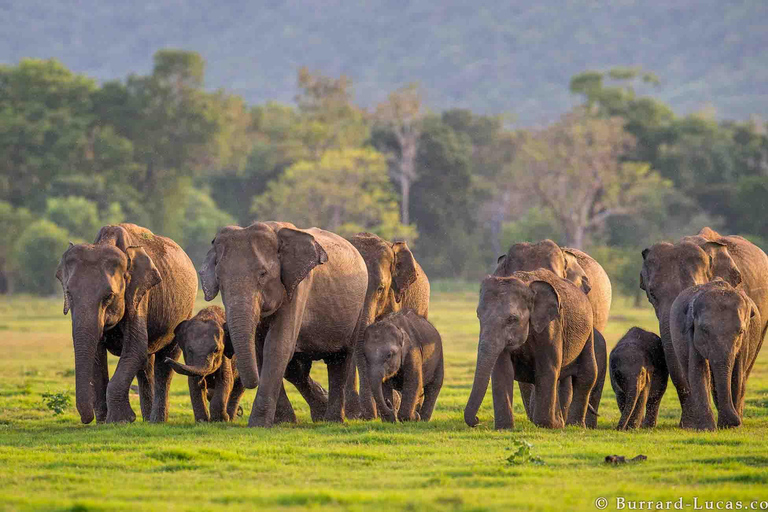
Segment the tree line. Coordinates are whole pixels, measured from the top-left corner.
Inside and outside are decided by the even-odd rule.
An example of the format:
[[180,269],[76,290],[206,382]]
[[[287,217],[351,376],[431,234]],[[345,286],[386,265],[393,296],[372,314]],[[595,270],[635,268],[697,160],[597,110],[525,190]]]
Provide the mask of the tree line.
[[302,227],[316,225],[346,236],[368,230],[387,238],[408,240],[429,277],[474,279],[488,271],[511,242],[546,238],[589,250],[606,268],[620,292],[636,295],[640,250],[653,242],[695,232],[704,225],[744,236],[766,248],[768,225],[764,203],[768,193],[768,125],[759,120],[717,120],[711,111],[679,117],[664,103],[634,91],[659,82],[653,74],[629,67],[585,72],[571,78],[570,91],[581,103],[548,126],[521,129],[502,115],[482,115],[463,109],[430,112],[422,89],[414,83],[394,91],[374,109],[366,110],[355,104],[353,85],[348,76],[330,77],[306,68],[299,69],[295,102],[249,105],[240,97],[225,90],[205,90],[205,61],[195,52],[163,49],[155,54],[153,73],[102,83],[73,72],[54,60],[21,60],[17,65],[0,66],[0,206],[0,292],[55,293],[54,269],[68,242],[91,241],[102,224],[131,221],[177,241],[199,265],[218,226],[271,219],[289,220]]

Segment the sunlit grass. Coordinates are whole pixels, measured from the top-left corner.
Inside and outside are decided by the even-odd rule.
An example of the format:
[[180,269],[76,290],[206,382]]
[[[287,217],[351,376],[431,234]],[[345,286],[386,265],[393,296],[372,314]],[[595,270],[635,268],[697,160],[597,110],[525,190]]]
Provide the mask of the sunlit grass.
[[[473,430],[465,426],[462,415],[474,371],[478,326],[475,316],[477,285],[435,285],[429,317],[442,333],[446,352],[446,380],[431,424],[386,425],[379,422],[350,422],[342,426],[310,423],[308,408],[291,386],[288,390],[300,423],[270,430],[246,429],[244,417],[229,425],[194,424],[185,378],[177,376],[173,382],[169,425],[80,425],[74,406],[58,417],[42,403],[43,392],[74,392],[73,359],[69,317],[63,317],[60,299],[17,298],[0,300],[0,509],[89,510],[207,510],[219,507],[237,510],[269,509],[422,510],[593,510],[596,497],[633,499],[674,500],[681,496],[705,499],[768,499],[768,455],[764,439],[768,424],[768,356],[761,354],[749,384],[745,426],[736,430],[694,434],[676,428],[680,410],[671,384],[662,406],[658,429],[623,434],[612,430],[619,416],[611,386],[606,382],[597,431],[569,428],[555,432],[535,428],[525,419],[519,397],[515,397],[516,431],[496,433],[493,429],[490,392],[480,413],[481,425]],[[658,330],[651,308],[633,309],[629,301],[617,300],[606,336],[610,348],[632,325]],[[527,440],[546,465],[510,465],[506,460],[512,452],[514,438]],[[647,454],[646,462],[616,467],[602,463],[607,454],[633,455]],[[255,391],[249,390],[242,401],[247,417]],[[322,363],[313,368],[314,378],[327,382]],[[137,395],[131,397],[134,410],[139,411]],[[118,359],[110,357],[112,371]]]

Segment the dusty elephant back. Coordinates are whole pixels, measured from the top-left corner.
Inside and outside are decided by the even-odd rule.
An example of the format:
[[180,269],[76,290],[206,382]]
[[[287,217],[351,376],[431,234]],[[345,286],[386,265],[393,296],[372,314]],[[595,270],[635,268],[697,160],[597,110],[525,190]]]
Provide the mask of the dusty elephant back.
[[147,323],[149,345],[163,345],[163,340],[174,335],[173,331],[177,324],[191,317],[198,286],[197,274],[191,260],[182,248],[171,239],[158,235],[147,229],[130,223],[104,226],[96,237],[95,244],[112,244],[124,251],[129,247],[136,246],[142,247],[152,260],[163,280],[147,292],[148,307],[147,314]]
[[571,248],[563,248],[563,251],[570,253],[574,256],[584,271],[590,283],[591,289],[587,296],[588,299],[593,308],[594,318],[593,324],[595,329],[603,333],[607,325],[612,301],[612,286],[609,277],[603,268],[597,261],[587,254],[577,249]]

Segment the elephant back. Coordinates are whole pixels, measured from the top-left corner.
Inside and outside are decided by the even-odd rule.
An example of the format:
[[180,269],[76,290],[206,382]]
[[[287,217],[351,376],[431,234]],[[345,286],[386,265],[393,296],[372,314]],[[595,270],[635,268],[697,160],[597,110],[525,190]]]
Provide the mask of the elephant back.
[[593,309],[594,319],[594,328],[603,333],[607,325],[612,301],[612,286],[609,277],[603,268],[597,261],[587,254],[577,249],[571,248],[563,248],[564,251],[574,256],[584,271],[590,283],[591,289],[587,297]]

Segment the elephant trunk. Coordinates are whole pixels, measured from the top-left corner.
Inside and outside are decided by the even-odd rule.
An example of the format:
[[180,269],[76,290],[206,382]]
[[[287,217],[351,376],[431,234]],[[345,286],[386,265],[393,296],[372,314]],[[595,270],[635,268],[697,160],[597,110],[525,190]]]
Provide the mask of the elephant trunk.
[[236,357],[236,361],[240,379],[245,388],[257,388],[259,381],[259,375],[256,357],[255,335],[260,315],[260,306],[254,297],[249,301],[245,301],[230,305],[225,303],[226,309],[227,323]]
[[504,346],[495,347],[493,342],[486,339],[481,338],[478,348],[478,354],[473,384],[470,396],[464,411],[464,417],[466,424],[472,427],[476,426],[479,422],[477,414],[486,393],[492,371],[495,364],[503,350]]
[[381,416],[384,421],[393,422],[396,420],[394,411],[391,403],[387,403],[383,395],[383,376],[381,372],[370,372],[369,378],[371,387],[376,404]]
[[737,427],[741,425],[741,420],[734,406],[732,395],[732,389],[731,385],[733,369],[733,358],[729,357],[714,361],[710,361],[710,365],[716,391],[716,404],[718,411],[718,428],[725,428]]
[[204,377],[214,372],[215,370],[213,359],[209,359],[207,366],[192,366],[181,363],[167,357],[164,361],[173,368],[175,372],[183,375],[195,377]]
[[97,344],[102,339],[104,324],[103,313],[99,305],[89,308],[77,308],[72,310],[72,322],[75,359],[76,393],[76,406],[81,418],[82,423],[87,424],[93,421],[95,415],[94,410],[94,392],[93,388],[94,370]]

